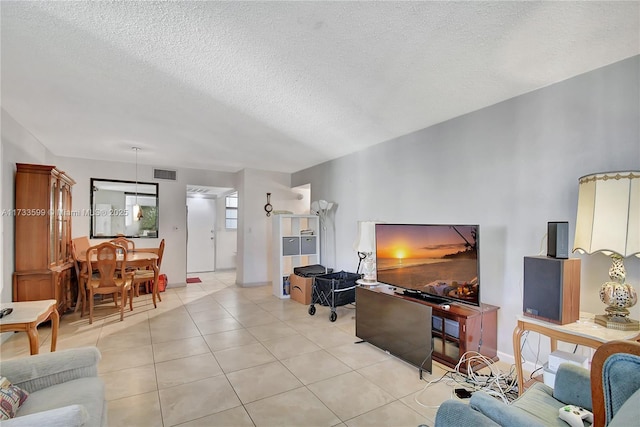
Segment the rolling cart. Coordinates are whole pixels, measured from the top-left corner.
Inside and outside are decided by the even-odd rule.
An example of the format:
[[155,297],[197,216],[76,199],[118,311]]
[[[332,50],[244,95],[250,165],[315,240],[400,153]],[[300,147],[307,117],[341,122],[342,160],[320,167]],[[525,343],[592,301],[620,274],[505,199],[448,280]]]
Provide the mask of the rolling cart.
[[308,311],[310,315],[314,315],[316,311],[315,303],[325,306],[329,306],[331,310],[329,318],[331,322],[335,322],[337,318],[336,307],[356,302],[355,301],[355,295],[356,281],[362,277],[358,274],[341,271],[336,273],[327,274],[315,276],[312,287],[312,299]]

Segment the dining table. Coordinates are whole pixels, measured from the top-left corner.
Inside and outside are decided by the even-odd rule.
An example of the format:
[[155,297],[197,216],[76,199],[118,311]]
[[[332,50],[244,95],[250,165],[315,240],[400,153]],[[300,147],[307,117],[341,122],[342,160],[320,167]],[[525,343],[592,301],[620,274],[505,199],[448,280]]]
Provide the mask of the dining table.
[[[159,269],[157,264],[159,258],[158,254],[152,252],[138,251],[127,251],[126,264],[125,268],[152,268],[154,272],[154,285],[152,288],[152,297],[154,308],[157,308],[157,302],[159,287],[157,286],[159,274]],[[86,253],[78,255],[78,262],[82,264],[81,268],[83,272],[87,272],[87,266]],[[92,263],[97,263],[97,255],[94,251],[91,258]],[[120,253],[117,256],[117,260],[121,263],[124,259],[124,255]]]

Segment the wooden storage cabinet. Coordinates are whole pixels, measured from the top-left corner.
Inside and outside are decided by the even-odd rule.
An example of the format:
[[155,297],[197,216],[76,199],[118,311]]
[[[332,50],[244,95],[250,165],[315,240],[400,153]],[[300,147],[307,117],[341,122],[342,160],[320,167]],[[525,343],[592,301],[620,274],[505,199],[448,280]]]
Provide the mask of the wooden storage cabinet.
[[433,359],[449,367],[455,367],[463,354],[468,351],[477,352],[493,361],[497,361],[497,315],[498,307],[484,303],[479,307],[465,306],[452,302],[448,310],[443,309],[442,305],[424,302],[432,307],[432,319]]
[[280,298],[289,298],[289,294],[285,292],[285,283],[295,267],[310,265],[320,263],[319,217],[314,215],[277,214],[273,218],[272,236],[273,240],[272,251],[272,278],[273,294]]
[[25,164],[18,163],[15,181],[15,270],[13,277],[13,300],[17,302],[50,299],[56,299],[58,303],[58,310],[61,314],[69,308],[72,300],[70,288],[71,270],[73,266],[70,252],[72,208],[71,189],[76,182],[54,166]]
[[[451,368],[455,367],[464,353],[468,351],[474,351],[493,361],[497,361],[497,312],[499,307],[482,303],[480,307],[451,302],[448,309],[443,308],[443,305],[408,296],[402,295],[400,289],[387,285],[378,285],[371,287],[361,286],[356,293],[356,332],[359,328],[359,323],[370,323],[373,316],[382,324],[396,325],[407,320],[392,316],[390,308],[392,304],[404,304],[408,313],[410,304],[416,303],[431,307],[431,319],[430,326],[422,322],[416,322],[415,328],[430,327],[433,346],[432,359]],[[394,334],[387,334],[389,342],[375,345],[385,349],[393,346],[392,339],[400,340],[403,334],[411,331],[399,331]],[[361,307],[374,297],[379,309],[374,312]],[[358,294],[368,294],[368,299],[358,301]],[[466,366],[461,366],[462,371],[466,371]],[[401,302],[391,302],[393,299]],[[358,310],[363,311],[358,316]]]

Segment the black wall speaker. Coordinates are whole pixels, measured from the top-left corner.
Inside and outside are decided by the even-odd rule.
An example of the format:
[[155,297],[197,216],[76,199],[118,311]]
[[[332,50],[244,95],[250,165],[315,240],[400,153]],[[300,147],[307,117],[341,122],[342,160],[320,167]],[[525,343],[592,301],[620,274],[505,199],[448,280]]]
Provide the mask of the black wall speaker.
[[547,241],[548,245],[547,256],[562,259],[566,259],[569,257],[568,236],[568,222],[548,222],[548,236]]
[[561,259],[545,257],[524,257],[524,276],[523,315],[558,324],[573,323],[579,319],[580,286],[580,259]]

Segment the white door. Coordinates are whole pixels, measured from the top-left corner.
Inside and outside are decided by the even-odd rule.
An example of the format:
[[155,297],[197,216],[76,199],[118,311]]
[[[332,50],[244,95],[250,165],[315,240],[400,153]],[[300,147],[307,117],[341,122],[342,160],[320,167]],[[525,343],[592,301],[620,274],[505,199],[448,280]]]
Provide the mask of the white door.
[[203,198],[187,198],[187,273],[204,272],[215,271],[215,224],[216,200]]

